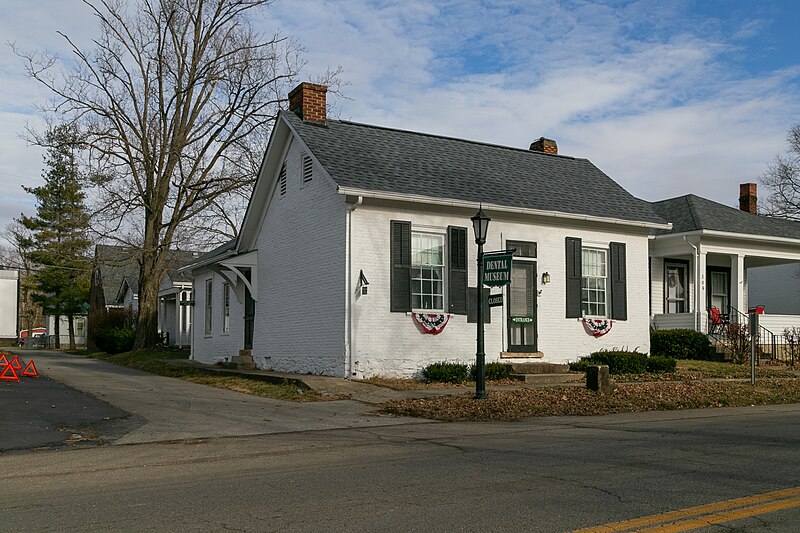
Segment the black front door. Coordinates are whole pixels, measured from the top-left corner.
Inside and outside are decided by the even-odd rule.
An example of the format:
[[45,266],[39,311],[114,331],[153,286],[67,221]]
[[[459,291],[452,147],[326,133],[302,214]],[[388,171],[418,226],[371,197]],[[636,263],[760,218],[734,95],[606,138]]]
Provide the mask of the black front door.
[[508,332],[509,344],[508,351],[513,352],[537,352],[537,300],[536,277],[536,263],[529,261],[512,261],[511,281],[508,291]]
[[[252,298],[250,290],[245,285],[244,319],[244,349],[252,349],[253,345],[254,322],[255,306],[254,299]],[[250,282],[250,273],[248,270],[245,274],[246,279]]]

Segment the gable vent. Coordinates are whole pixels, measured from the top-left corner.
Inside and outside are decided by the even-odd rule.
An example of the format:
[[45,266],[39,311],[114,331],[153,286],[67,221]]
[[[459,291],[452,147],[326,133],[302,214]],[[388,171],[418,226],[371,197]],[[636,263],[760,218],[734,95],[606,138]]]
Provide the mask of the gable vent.
[[280,195],[282,196],[286,194],[287,186],[287,176],[286,161],[282,165],[279,175],[279,181]]
[[303,155],[303,183],[307,183],[311,181],[313,176],[313,162],[311,158],[307,155]]

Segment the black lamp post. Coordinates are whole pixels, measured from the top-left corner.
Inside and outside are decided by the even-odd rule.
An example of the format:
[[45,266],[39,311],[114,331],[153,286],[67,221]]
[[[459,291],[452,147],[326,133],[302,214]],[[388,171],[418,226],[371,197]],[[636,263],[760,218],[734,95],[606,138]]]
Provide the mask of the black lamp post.
[[475,241],[478,246],[477,267],[477,340],[476,363],[476,399],[485,399],[487,395],[485,387],[485,364],[484,341],[484,325],[482,288],[483,284],[483,245],[485,244],[489,223],[491,219],[481,209],[471,218],[475,236]]

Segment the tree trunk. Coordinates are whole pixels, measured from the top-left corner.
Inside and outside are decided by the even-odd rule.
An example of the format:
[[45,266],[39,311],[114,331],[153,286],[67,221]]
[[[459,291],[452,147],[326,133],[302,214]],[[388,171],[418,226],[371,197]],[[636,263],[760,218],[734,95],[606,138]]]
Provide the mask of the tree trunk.
[[75,334],[74,325],[74,315],[68,315],[68,323],[69,345],[69,350],[76,350]]
[[137,327],[134,350],[140,350],[154,347],[159,343],[158,326],[158,293],[163,272],[161,266],[164,260],[159,256],[163,254],[157,244],[157,234],[154,230],[145,232],[145,241],[143,247],[140,269]]
[[54,332],[55,336],[54,345],[55,349],[61,349],[60,340],[60,315],[55,314],[54,319]]

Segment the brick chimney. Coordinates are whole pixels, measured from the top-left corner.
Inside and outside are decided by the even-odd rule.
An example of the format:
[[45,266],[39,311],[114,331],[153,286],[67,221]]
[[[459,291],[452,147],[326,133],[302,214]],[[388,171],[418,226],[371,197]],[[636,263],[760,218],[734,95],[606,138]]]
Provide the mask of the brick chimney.
[[740,185],[740,189],[739,206],[740,210],[753,214],[757,214],[757,183],[745,183]]
[[326,95],[328,87],[324,85],[320,85],[306,82],[300,84],[289,93],[289,110],[294,112],[305,121],[310,122],[314,122],[322,125],[326,124]]
[[530,146],[530,150],[552,154],[558,154],[558,149],[556,141],[542,137],[534,141]]

